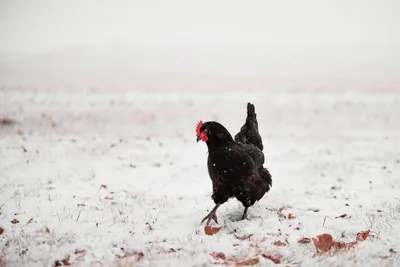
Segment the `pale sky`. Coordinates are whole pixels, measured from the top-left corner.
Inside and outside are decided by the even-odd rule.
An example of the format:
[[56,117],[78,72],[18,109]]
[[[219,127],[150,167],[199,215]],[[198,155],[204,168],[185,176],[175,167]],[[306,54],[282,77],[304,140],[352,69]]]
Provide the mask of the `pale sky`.
[[141,1],[70,0],[66,1],[40,1],[0,0],[0,74],[0,78],[21,81],[25,74],[35,77],[42,73],[55,72],[61,77],[68,71],[72,78],[79,74],[86,79],[91,71],[94,81],[104,73],[126,74],[127,80],[132,73],[144,71],[178,72],[183,71],[218,73],[257,74],[285,77],[286,80],[304,77],[338,79],[356,79],[363,82],[396,83],[400,78],[400,1],[345,0],[327,1],[320,0],[298,1]]
[[400,2],[395,0],[387,1],[269,1],[187,1],[59,1],[26,1],[0,0],[0,50],[7,51],[34,52],[80,45],[99,45],[113,43],[150,44],[179,43],[189,43],[194,45],[209,44],[267,44],[278,45],[321,44],[325,45],[344,44],[400,44]]

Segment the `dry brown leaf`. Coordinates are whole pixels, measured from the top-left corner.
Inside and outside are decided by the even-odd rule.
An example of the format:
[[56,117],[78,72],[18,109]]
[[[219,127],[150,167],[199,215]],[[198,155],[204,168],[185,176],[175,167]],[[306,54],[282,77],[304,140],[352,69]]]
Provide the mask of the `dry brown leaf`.
[[1,226],[0,229],[0,235],[4,233],[4,230]]
[[222,227],[215,227],[209,226],[205,226],[204,230],[206,235],[213,235],[219,232]]
[[56,260],[53,266],[69,266],[71,265],[69,261],[69,256],[66,257],[66,258],[60,261],[58,260]]
[[33,218],[29,219],[29,221],[25,224],[27,225],[33,222]]
[[293,219],[296,217],[291,213],[288,214],[288,219]]
[[144,253],[143,252],[139,252],[138,254],[138,258],[137,261],[141,260],[144,256]]
[[211,256],[216,260],[225,260],[226,258],[225,254],[223,253],[218,253],[214,252],[209,255]]
[[329,234],[321,234],[323,235],[319,235],[315,238],[312,238],[314,244],[318,252],[319,251],[327,252],[330,250],[334,243],[333,242],[333,237]]
[[354,247],[358,242],[363,241],[367,238],[370,232],[370,230],[366,230],[368,231],[363,231],[357,234],[356,240],[355,241],[347,242],[334,241],[331,235],[327,234],[320,235],[316,238],[312,238],[313,241],[316,248],[318,252],[327,252],[333,247],[338,251],[348,249]]
[[357,241],[352,241],[348,243],[347,246],[349,248],[354,246],[359,242]]
[[[173,248],[169,248],[171,249],[162,249],[160,253],[174,253],[177,251]],[[178,250],[180,250],[179,248]]]
[[82,254],[86,253],[86,250],[84,250],[76,249],[74,253],[75,254]]
[[250,234],[245,236],[240,237],[235,235],[236,238],[242,241],[250,239],[253,235],[254,234]]
[[16,224],[20,222],[16,219],[14,219],[10,222],[13,224]]
[[298,243],[303,244],[307,244],[311,242],[312,241],[308,238],[304,237],[300,239],[299,238]]
[[367,240],[365,239],[369,236],[370,230],[366,230],[368,231],[363,231],[357,234],[356,241],[362,241]]
[[69,262],[69,257],[65,259],[64,259],[61,261],[64,266],[70,266],[71,264]]
[[220,253],[215,252],[211,253],[210,254],[210,255],[214,260],[219,261],[214,263],[217,264],[229,265],[240,266],[248,266],[252,265],[260,263],[259,262],[259,258],[253,258],[245,260],[240,260],[234,257],[227,257],[224,253],[218,252]]
[[333,247],[337,250],[340,250],[347,249],[354,246],[357,243],[355,242],[354,241],[349,243],[341,242],[334,241]]
[[275,241],[273,244],[276,246],[286,246],[286,244],[280,241]]
[[45,227],[45,233],[50,233],[50,231],[48,227]]
[[247,266],[254,265],[259,263],[259,258],[257,257],[258,258],[247,259],[249,260],[240,261],[235,263],[235,266]]
[[280,262],[280,256],[277,256],[275,257],[264,254],[262,254],[263,257],[272,261],[276,264],[279,264]]

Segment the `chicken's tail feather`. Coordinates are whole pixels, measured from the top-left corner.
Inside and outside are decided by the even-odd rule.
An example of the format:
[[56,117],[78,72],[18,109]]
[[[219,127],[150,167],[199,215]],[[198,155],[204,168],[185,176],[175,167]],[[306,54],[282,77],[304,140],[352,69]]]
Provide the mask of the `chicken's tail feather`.
[[247,115],[246,120],[244,124],[241,128],[239,132],[235,135],[235,141],[246,144],[251,144],[255,146],[261,150],[262,151],[263,150],[263,146],[261,138],[258,131],[258,122],[256,116],[255,110],[255,106],[251,103],[247,103]]
[[256,115],[255,110],[255,106],[253,104],[249,103],[247,105],[247,113],[248,117],[255,117]]
[[267,168],[263,167],[261,169],[260,167],[259,173],[264,181],[266,183],[263,183],[263,189],[266,191],[264,192],[268,192],[272,186],[272,177],[270,173]]
[[257,115],[255,111],[255,107],[254,104],[248,103],[247,106],[247,113],[246,124],[249,124],[247,125],[251,127],[249,128],[254,128],[254,130],[258,132],[258,126]]

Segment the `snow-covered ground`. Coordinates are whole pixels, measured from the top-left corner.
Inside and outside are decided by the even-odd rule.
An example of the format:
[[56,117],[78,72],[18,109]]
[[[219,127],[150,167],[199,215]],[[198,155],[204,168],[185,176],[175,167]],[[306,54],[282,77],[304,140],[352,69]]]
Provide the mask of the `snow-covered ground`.
[[[216,262],[211,253],[223,253],[227,257],[236,256],[237,261],[259,258],[259,266],[273,266],[273,262],[261,254],[280,258],[282,266],[398,266],[400,249],[400,95],[395,93],[364,92],[344,93],[282,93],[275,91],[252,93],[180,93],[19,91],[3,88],[0,95],[1,116],[16,121],[0,127],[0,226],[4,231],[0,236],[0,261],[7,266],[49,266],[57,262],[89,266],[209,266]],[[206,170],[206,145],[195,142],[195,127],[198,120],[219,120],[234,134],[244,121],[247,100],[256,105],[261,133],[265,144],[266,164],[273,177],[273,189],[249,211],[249,220],[238,221],[244,208],[233,198],[217,211],[222,230],[212,236],[206,235],[200,221],[214,205],[211,199],[211,183]],[[367,239],[349,250],[331,255],[317,256],[314,244],[299,244],[298,239],[326,233],[341,241],[354,241],[357,233],[370,229],[371,233]],[[289,212],[295,217],[287,220]],[[277,240],[286,245],[278,246]]]

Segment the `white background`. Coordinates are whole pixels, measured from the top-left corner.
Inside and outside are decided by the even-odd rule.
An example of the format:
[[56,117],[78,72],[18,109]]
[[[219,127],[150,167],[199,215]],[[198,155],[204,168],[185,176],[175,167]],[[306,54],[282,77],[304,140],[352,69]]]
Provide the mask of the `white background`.
[[[30,84],[40,86],[52,81],[54,85],[62,86],[71,83],[77,85],[98,85],[105,81],[110,85],[134,86],[129,77],[139,74],[172,73],[180,79],[186,74],[200,74],[268,77],[279,85],[310,85],[316,81],[317,85],[328,86],[340,81],[343,86],[367,86],[396,87],[399,81],[400,65],[400,3],[396,1],[255,1],[248,3],[233,1],[203,1],[198,3],[187,1],[8,1],[1,0],[0,8],[0,77],[6,85]],[[154,86],[145,81],[145,85]],[[47,73],[47,79],[42,78]]]

